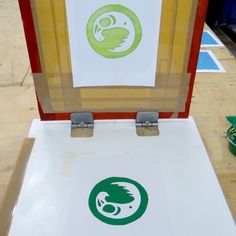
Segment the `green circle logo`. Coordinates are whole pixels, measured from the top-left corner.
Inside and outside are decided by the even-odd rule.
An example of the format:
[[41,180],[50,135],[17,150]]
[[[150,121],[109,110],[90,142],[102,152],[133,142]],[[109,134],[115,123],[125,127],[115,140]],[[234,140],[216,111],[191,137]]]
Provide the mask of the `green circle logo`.
[[89,207],[93,215],[98,219],[105,223],[113,225],[125,225],[135,221],[141,217],[144,213],[147,207],[148,201],[148,195],[144,188],[140,184],[133,180],[127,178],[115,177],[111,177],[100,182],[94,187],[90,194],[89,199]]
[[141,25],[137,16],[132,11],[125,7],[121,5],[109,5],[101,8],[96,11],[90,18],[87,24],[87,37],[90,45],[97,53],[106,58],[118,58],[126,56],[132,53],[138,46],[141,40],[142,36],[142,30]]

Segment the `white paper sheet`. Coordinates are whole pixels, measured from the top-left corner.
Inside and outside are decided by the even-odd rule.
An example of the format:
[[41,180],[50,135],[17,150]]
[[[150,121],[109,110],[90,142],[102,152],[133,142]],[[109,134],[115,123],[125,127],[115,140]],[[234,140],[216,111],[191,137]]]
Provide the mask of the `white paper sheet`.
[[72,68],[73,80],[74,87],[101,86],[155,86],[156,80],[156,66],[160,24],[162,0],[137,1],[131,0],[118,0],[114,2],[103,0],[89,2],[85,0],[67,0],[66,3],[69,34]]

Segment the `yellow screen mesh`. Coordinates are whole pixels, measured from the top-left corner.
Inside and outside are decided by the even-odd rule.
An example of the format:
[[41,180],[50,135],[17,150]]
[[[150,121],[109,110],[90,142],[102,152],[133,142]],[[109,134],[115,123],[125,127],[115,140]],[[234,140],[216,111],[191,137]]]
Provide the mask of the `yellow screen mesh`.
[[155,88],[139,87],[103,87],[81,88],[73,88],[70,57],[65,0],[31,0],[32,9],[42,69],[42,73],[38,74],[34,74],[34,78],[37,95],[42,106],[44,113],[70,112],[77,111],[97,111],[101,112],[120,111],[157,110],[161,112],[179,112],[184,111],[190,76],[187,72],[187,68],[193,29],[196,12],[197,0],[163,0],[159,43],[158,48],[157,70],[156,74],[158,81]]

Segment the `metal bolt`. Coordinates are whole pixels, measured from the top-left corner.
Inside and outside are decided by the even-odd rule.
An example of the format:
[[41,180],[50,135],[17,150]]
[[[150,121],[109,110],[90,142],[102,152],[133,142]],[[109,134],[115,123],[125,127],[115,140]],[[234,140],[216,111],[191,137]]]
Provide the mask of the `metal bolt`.
[[145,121],[144,124],[144,126],[152,126],[152,123],[149,121]]
[[86,122],[82,121],[78,124],[82,127],[85,127],[86,126]]

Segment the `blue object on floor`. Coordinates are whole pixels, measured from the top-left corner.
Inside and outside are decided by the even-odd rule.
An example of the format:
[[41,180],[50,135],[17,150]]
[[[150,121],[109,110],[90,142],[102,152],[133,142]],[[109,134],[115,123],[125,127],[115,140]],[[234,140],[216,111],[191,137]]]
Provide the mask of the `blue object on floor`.
[[197,70],[214,70],[219,71],[221,70],[209,53],[205,51],[201,51],[199,55]]
[[219,24],[221,25],[234,24],[236,23],[236,0],[224,0],[223,3],[223,7],[221,12],[222,12],[221,16],[219,20]]
[[201,44],[204,45],[219,45],[218,43],[208,32],[204,31],[203,33],[202,40]]

